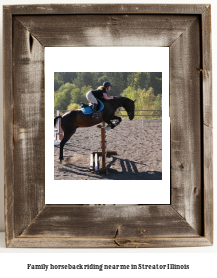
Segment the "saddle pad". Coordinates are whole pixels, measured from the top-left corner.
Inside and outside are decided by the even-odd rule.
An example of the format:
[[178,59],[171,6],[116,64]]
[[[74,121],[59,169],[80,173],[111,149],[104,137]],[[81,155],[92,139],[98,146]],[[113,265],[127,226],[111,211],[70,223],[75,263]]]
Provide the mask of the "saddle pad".
[[[92,106],[86,106],[88,107],[81,106],[81,109],[84,114],[92,114],[93,112],[92,108],[90,107]],[[98,99],[97,98],[99,108],[98,106],[97,108],[97,112],[99,112],[103,110],[104,106],[104,104]]]

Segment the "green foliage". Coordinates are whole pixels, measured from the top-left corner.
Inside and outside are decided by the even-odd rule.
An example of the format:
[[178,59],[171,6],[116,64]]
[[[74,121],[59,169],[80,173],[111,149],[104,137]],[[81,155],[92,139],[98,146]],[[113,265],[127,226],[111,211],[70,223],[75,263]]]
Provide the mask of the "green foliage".
[[67,107],[70,102],[71,98],[71,96],[70,92],[58,92],[60,93],[55,93],[54,96],[54,110],[67,110]]
[[135,73],[135,76],[133,81],[132,84],[133,85],[135,89],[142,88],[149,88],[151,86],[150,77],[150,73],[148,72],[137,72],[139,73]]
[[153,88],[150,87],[146,92],[146,89],[137,89],[137,90],[129,86],[123,93],[122,96],[124,96],[132,99],[136,99],[135,105],[135,109],[138,110],[142,110],[153,109],[153,111],[155,107],[154,103],[155,97]]
[[63,92],[64,90],[65,94],[67,92],[71,92],[72,89],[76,87],[72,84],[68,82],[68,83],[63,84],[58,90],[57,92],[60,93],[58,92]]
[[138,95],[138,94],[137,90],[136,90],[130,86],[129,86],[123,91],[122,96],[127,97],[131,99],[137,99]]
[[77,72],[56,72],[54,75],[54,88],[55,92],[54,96],[55,110],[67,110],[76,109],[76,104],[83,102],[87,103],[86,94],[89,90],[95,89],[101,85],[106,81],[110,81],[112,85],[112,89],[109,93],[110,96],[124,96],[137,100],[135,104],[137,110],[157,110],[162,109],[162,72]]
[[79,105],[75,103],[68,105],[67,110],[71,110],[69,111],[73,110],[80,109],[80,105]]
[[[154,91],[152,87],[151,86],[148,90],[144,89],[136,89],[130,86],[128,86],[127,89],[125,89],[122,95],[122,96],[127,97],[132,99],[136,99],[135,106],[135,110],[161,110],[162,108],[162,95],[160,94],[156,96],[154,95]],[[147,111],[148,113],[146,114],[150,115],[154,115],[157,113],[153,111]],[[143,111],[137,111],[137,114],[140,115],[144,115],[145,112]],[[123,111],[122,114],[126,115],[125,111],[124,113]],[[141,116],[141,118],[146,118],[143,116]]]
[[57,110],[68,110],[67,107],[72,104],[78,104],[82,102],[87,102],[86,95],[87,92],[93,89],[92,88],[91,86],[84,86],[80,89],[75,86],[74,84],[66,83],[67,84],[63,84],[58,90],[58,91],[54,93],[54,109]]
[[65,83],[62,81],[60,81],[56,78],[54,78],[54,91],[56,91]]
[[79,102],[80,94],[80,89],[75,87],[75,88],[72,89],[71,94],[71,98],[70,103],[78,103]]
[[108,76],[107,78],[106,73],[103,73],[106,75],[103,75],[96,80],[98,81],[96,86],[94,87],[96,88],[101,85],[106,81],[108,80]]
[[67,110],[67,106],[70,104],[71,100],[71,92],[74,87],[74,85],[69,83],[66,83],[61,86],[58,91],[54,93],[54,110]]
[[150,73],[150,81],[154,90],[154,94],[157,96],[158,94],[162,94],[162,73]]
[[94,89],[90,86],[86,86],[86,85],[82,87],[80,93],[80,101],[78,102],[87,102],[86,96],[87,92],[88,92],[92,90]]
[[[154,90],[155,95],[162,93],[162,73],[160,72],[101,72],[78,72],[80,73],[72,72],[55,72],[54,76],[56,84],[62,84],[69,83],[73,84],[80,89],[84,86],[90,86],[95,89],[106,81],[110,81],[113,86],[113,93],[118,97],[123,91],[123,90],[130,86],[136,89],[141,88],[147,88],[152,87]],[[155,92],[157,88],[158,93]],[[54,90],[57,91],[57,89]]]
[[158,110],[162,110],[162,94],[158,94],[155,99],[154,101],[155,109]]
[[55,71],[54,76],[58,81],[62,81],[64,83],[62,84],[69,83],[73,83],[73,80],[77,77],[77,73],[73,72],[56,72]]
[[91,86],[86,86],[86,85],[81,88],[82,89],[77,88],[77,87],[72,90],[71,95],[71,103],[78,103],[85,102],[83,103],[87,102],[86,96],[87,92],[88,92],[93,89],[92,88]]
[[78,78],[74,79],[74,82],[75,86],[81,89],[84,86],[91,86],[93,83],[95,78],[94,77],[94,73],[88,72],[80,72],[78,73],[77,72],[77,77]]

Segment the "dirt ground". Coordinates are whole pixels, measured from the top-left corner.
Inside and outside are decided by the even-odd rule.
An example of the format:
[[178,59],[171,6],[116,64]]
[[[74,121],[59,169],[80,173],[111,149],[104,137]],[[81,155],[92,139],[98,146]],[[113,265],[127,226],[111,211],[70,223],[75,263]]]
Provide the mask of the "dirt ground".
[[89,168],[90,164],[90,155],[92,151],[101,151],[101,134],[100,129],[95,126],[88,128],[79,128],[70,140],[70,144],[65,145],[63,154],[64,158],[63,162],[59,164],[59,146],[54,146],[54,159],[55,175],[54,179],[59,180],[115,180],[162,180],[162,122],[144,122],[144,126],[141,120],[134,120],[132,121],[124,120],[115,129],[106,131],[107,151],[116,151],[118,155],[113,155],[106,158],[106,163],[107,167],[117,170],[115,173],[111,172],[107,175],[90,172]]

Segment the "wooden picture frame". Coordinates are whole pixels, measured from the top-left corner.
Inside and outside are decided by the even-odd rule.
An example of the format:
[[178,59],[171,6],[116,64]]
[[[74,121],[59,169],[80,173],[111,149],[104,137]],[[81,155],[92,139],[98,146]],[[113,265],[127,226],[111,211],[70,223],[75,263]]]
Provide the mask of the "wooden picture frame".
[[[4,40],[4,127],[6,247],[53,247],[57,248],[88,247],[153,247],[206,246],[213,244],[213,215],[212,108],[211,22],[211,5],[170,5],[128,4],[77,4],[73,5],[33,5],[3,6],[4,20],[3,24]],[[44,199],[45,185],[45,128],[44,123],[45,107],[44,98],[45,94],[44,83],[44,49],[48,46],[99,46],[151,46],[170,47],[170,108],[171,130],[171,205],[143,205],[103,206],[73,205],[45,205]]]

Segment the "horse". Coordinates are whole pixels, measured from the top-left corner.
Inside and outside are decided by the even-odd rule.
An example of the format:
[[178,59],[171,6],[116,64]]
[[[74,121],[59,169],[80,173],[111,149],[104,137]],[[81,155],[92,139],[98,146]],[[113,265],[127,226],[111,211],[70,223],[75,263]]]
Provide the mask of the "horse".
[[[101,98],[100,100],[104,105],[104,109],[98,113],[99,117],[92,117],[92,114],[85,114],[79,109],[73,110],[64,114],[63,116],[57,116],[54,120],[54,126],[56,126],[56,122],[58,118],[61,118],[61,127],[64,132],[64,136],[60,143],[60,151],[59,155],[60,163],[63,159],[63,148],[66,143],[76,131],[77,128],[84,127],[90,127],[99,124],[103,122],[107,123],[110,128],[112,129],[116,127],[122,121],[121,117],[115,116],[115,112],[119,107],[123,107],[126,111],[130,120],[133,120],[134,116],[135,106],[135,101],[125,97],[114,97],[114,99],[108,100]],[[116,123],[112,123],[111,120],[117,120]]]

